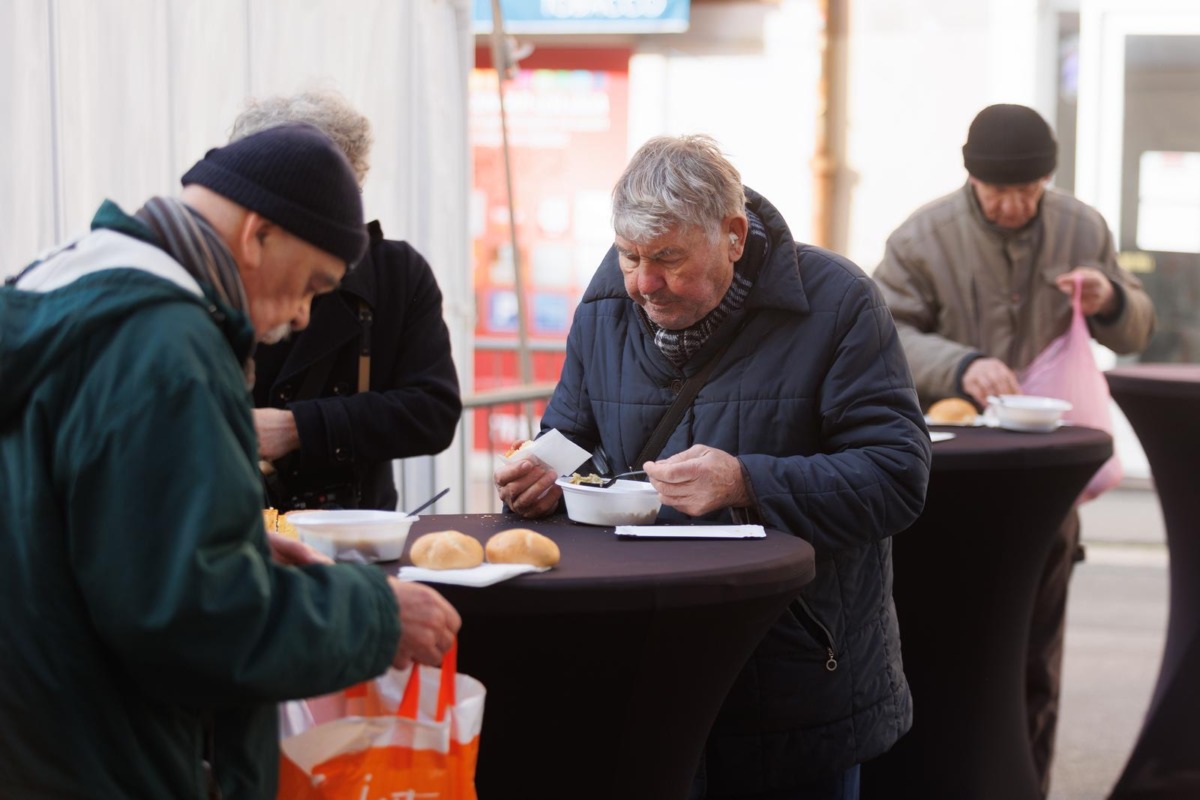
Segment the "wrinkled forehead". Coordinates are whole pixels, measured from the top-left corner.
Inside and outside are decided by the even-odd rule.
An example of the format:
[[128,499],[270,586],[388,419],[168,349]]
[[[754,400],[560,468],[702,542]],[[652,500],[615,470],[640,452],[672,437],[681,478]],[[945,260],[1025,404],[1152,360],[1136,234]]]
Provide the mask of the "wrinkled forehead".
[[626,249],[651,250],[671,247],[688,248],[710,244],[715,238],[715,230],[688,224],[674,219],[659,232],[642,235],[629,231],[624,234],[616,232],[614,238],[617,247]]

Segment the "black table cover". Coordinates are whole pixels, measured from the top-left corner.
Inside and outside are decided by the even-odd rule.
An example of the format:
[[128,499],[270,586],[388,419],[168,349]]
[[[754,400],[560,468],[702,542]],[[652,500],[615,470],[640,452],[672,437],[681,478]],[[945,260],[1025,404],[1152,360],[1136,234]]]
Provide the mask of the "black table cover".
[[1146,453],[1164,516],[1169,557],[1170,586],[1168,628],[1161,668],[1147,715],[1132,754],[1114,790],[1112,798],[1200,798],[1200,480],[1200,365],[1143,364],[1114,369],[1107,373],[1111,393],[1130,422]]
[[[465,619],[459,643],[459,670],[481,680],[487,691],[476,782],[481,800],[623,798],[653,800],[682,800],[687,794],[709,729],[734,678],[768,628],[815,573],[812,546],[797,537],[774,531],[759,540],[619,540],[610,528],[577,525],[562,517],[532,522],[503,514],[426,516],[413,525],[408,544],[427,531],[456,529],[484,541],[494,532],[513,527],[530,527],[556,540],[562,562],[550,572],[526,575],[482,589],[435,584]],[[399,565],[380,565],[394,573]]]
[[924,513],[912,527],[894,538],[894,594],[899,616],[904,666],[914,697],[914,727],[889,753],[863,766],[863,798],[921,798],[925,800],[1032,800],[1040,796],[1027,730],[1024,683],[1026,647],[1035,592],[1056,531],[1089,479],[1113,452],[1109,435],[1089,428],[1067,426],[1051,433],[1020,433],[984,428],[937,427],[933,430],[954,432],[957,438],[933,444],[932,472]]

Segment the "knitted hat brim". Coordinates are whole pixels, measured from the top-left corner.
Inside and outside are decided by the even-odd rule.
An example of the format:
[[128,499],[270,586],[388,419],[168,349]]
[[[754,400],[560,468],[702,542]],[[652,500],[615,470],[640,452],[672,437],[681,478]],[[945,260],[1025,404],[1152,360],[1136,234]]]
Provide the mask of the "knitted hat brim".
[[[362,227],[343,225],[326,217],[316,215],[304,207],[276,194],[205,158],[198,162],[182,176],[181,183],[185,186],[192,184],[202,185],[245,208],[256,212],[298,238],[311,244],[321,250],[336,256],[352,267],[362,256],[369,241]],[[279,219],[289,219],[288,225],[280,224]]]
[[991,157],[972,154],[965,145],[963,151],[964,164],[969,174],[978,180],[988,183],[1001,185],[1030,183],[1049,176],[1053,173],[1056,167],[1056,152],[1052,151],[1013,156]]

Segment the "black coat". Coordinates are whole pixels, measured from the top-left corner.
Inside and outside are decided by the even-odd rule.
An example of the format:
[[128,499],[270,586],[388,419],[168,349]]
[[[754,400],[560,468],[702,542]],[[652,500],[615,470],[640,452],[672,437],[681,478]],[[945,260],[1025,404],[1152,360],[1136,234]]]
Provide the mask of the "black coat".
[[[260,347],[256,354],[255,407],[287,408],[295,414],[301,448],[276,463],[283,491],[273,495],[269,501],[283,510],[331,503],[339,506],[395,510],[397,500],[390,460],[440,452],[452,442],[462,409],[457,376],[451,353],[449,333],[442,315],[442,295],[428,262],[406,242],[385,240],[378,222],[369,223],[370,246],[362,262],[345,277],[337,291],[315,298],[308,328],[283,343]],[[359,355],[365,325],[360,319],[360,301],[364,302],[369,323],[370,361],[370,391],[357,394]],[[332,366],[315,397],[300,397],[308,372],[319,369],[332,352]]]
[[[706,517],[718,523],[757,522],[811,541],[817,556],[817,575],[759,645],[730,692],[713,729],[706,754],[709,791],[715,796],[737,796],[799,786],[816,771],[848,768],[886,751],[911,725],[911,697],[902,669],[897,619],[892,597],[891,536],[909,527],[923,508],[931,455],[930,443],[894,324],[875,284],[854,265],[836,254],[794,242],[783,218],[766,200],[747,189],[748,206],[763,219],[772,241],[772,251],[744,305],[681,370],[661,354],[628,297],[614,250],[606,256],[575,314],[561,378],[542,421],[590,450],[602,443],[614,468],[628,468],[675,395],[672,387],[698,369],[747,315],[751,317],[663,448],[662,459],[701,443],[738,456],[754,497],[750,509],[722,509]],[[664,506],[659,521],[686,521],[681,513]]]

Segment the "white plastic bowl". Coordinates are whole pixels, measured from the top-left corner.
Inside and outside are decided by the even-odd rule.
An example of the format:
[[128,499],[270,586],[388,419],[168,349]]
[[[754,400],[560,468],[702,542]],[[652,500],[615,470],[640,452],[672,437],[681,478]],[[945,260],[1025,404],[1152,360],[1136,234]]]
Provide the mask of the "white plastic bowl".
[[1052,431],[1060,426],[1064,413],[1072,409],[1072,404],[1067,401],[1055,398],[1026,395],[1002,395],[998,397],[989,398],[989,410],[994,413],[1000,427],[1010,430],[1036,432]]
[[568,517],[575,522],[600,526],[635,525],[648,525],[654,523],[661,507],[661,499],[651,484],[641,481],[619,480],[609,488],[579,484],[572,484],[569,477],[561,477],[556,482],[563,490]]
[[297,529],[300,540],[335,560],[361,562],[393,561],[401,557],[410,527],[419,518],[401,513],[372,510],[316,510],[300,514],[289,515],[287,521]]

